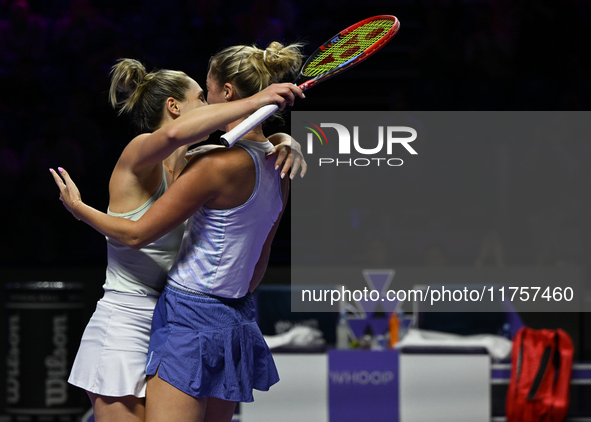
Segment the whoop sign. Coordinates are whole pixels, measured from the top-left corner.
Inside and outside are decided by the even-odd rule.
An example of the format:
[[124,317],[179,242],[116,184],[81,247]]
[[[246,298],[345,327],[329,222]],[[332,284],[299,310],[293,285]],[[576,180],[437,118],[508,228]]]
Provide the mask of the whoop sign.
[[379,352],[367,350],[353,350],[349,351],[337,350],[328,351],[329,367],[328,381],[329,385],[329,412],[331,421],[352,422],[366,421],[385,422],[398,421],[398,354],[396,350]]

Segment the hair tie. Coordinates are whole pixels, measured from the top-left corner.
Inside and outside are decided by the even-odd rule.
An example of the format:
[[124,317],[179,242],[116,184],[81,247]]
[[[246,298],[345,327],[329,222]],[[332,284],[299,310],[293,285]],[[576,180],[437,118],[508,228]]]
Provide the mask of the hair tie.
[[266,62],[266,54],[267,50],[265,48],[263,55],[263,61]]

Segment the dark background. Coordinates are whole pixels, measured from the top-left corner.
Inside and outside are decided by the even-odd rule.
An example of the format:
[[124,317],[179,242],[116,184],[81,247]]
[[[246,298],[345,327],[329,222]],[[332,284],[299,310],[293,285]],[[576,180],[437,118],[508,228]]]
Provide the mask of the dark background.
[[[332,35],[363,18],[379,14],[395,14],[401,21],[400,33],[375,57],[358,67],[309,91],[306,100],[296,102],[299,110],[589,110],[591,97],[591,2],[583,0],[525,0],[453,1],[367,0],[360,2],[271,0],[243,1],[124,0],[0,0],[0,179],[2,183],[2,239],[0,243],[0,281],[35,280],[84,281],[89,287],[89,304],[100,297],[106,259],[104,238],[63,210],[49,168],[66,167],[79,187],[86,203],[105,211],[108,203],[107,181],[121,151],[134,134],[126,118],[118,116],[108,105],[109,69],[119,57],[131,57],[142,61],[148,69],[165,68],[184,70],[204,87],[208,58],[222,47],[255,42],[264,48],[271,40],[307,42],[307,55]],[[565,207],[531,222],[532,232],[507,234],[492,223],[500,217],[493,208],[485,218],[473,218],[477,231],[493,233],[492,249],[501,244],[504,265],[576,265],[588,269],[591,252],[587,199],[589,189],[589,139],[558,138],[551,144],[545,144],[527,153],[527,161],[510,161],[511,169],[529,182],[512,188],[507,206],[517,217],[564,202]],[[395,259],[396,265],[476,265],[478,248],[463,248],[450,237],[447,244],[433,244],[427,236]],[[578,340],[577,358],[591,360],[590,323],[587,314],[538,315],[525,318],[533,326],[563,326]],[[289,210],[277,235],[265,284],[289,283],[290,235]],[[546,217],[575,237],[542,243],[535,236],[535,228],[544,223]],[[470,178],[468,174],[458,174],[457,181],[478,197],[487,181]],[[426,210],[414,223],[453,227],[453,222],[439,221]],[[430,165],[430,178],[436,180],[438,172],[454,170],[443,159]],[[465,198],[451,198],[464,213],[457,218],[473,217]],[[272,123],[268,131],[289,128],[289,114],[284,127]],[[437,195],[437,185],[423,193],[432,199]],[[493,253],[481,265],[498,265]],[[471,156],[488,153],[475,144]]]
[[[307,54],[331,35],[360,19],[377,14],[394,14],[402,21],[401,30],[394,40],[370,61],[310,91],[307,100],[297,102],[298,109],[317,110],[588,110],[591,94],[589,59],[591,4],[586,1],[387,1],[369,0],[348,8],[342,2],[282,1],[169,1],[164,8],[159,1],[25,0],[0,0],[0,169],[4,187],[2,209],[4,242],[0,242],[0,264],[9,266],[104,265],[105,255],[104,239],[87,226],[75,222],[57,200],[58,192],[48,171],[49,167],[65,166],[81,189],[85,202],[103,210],[108,206],[108,177],[122,149],[134,134],[125,116],[118,118],[107,102],[110,68],[119,57],[132,57],[144,62],[148,70],[155,68],[182,69],[204,86],[208,58],[222,47],[239,43],[256,43],[265,47],[271,40],[307,42]],[[581,161],[580,140],[558,139],[554,145],[544,145],[529,154],[527,162],[515,163],[536,182],[523,188],[547,191],[550,201],[557,187],[565,186],[574,201],[584,194],[589,174]],[[289,264],[289,232],[284,226],[277,236],[271,265]],[[553,263],[557,257],[525,253],[520,250],[505,258],[512,264]],[[519,209],[539,207],[538,195],[525,195],[517,190],[511,199]],[[472,259],[460,252],[446,257],[453,264],[469,264]],[[553,174],[539,172],[557,162],[560,168]],[[477,193],[479,180],[457,179],[471,185]],[[407,263],[421,262],[422,257],[407,256]],[[433,164],[433,176],[442,170],[441,165]],[[581,255],[572,258],[587,261]]]
[[[267,45],[271,40],[307,42],[307,54],[333,34],[360,19],[377,14],[394,14],[402,21],[401,30],[394,40],[370,61],[310,91],[307,100],[296,103],[301,110],[588,110],[591,97],[590,36],[591,3],[585,1],[509,0],[481,1],[365,1],[352,7],[342,2],[284,1],[168,1],[165,8],[159,1],[23,0],[0,0],[0,169],[3,186],[2,228],[5,241],[0,243],[0,264],[6,266],[40,266],[105,265],[104,238],[85,225],[76,223],[57,200],[58,192],[48,171],[49,167],[66,167],[80,188],[85,202],[105,211],[108,203],[108,179],[119,154],[134,134],[126,117],[118,118],[107,102],[110,67],[121,57],[138,58],[150,70],[157,68],[182,69],[204,86],[208,58],[224,46],[240,43]],[[514,163],[535,182],[514,190],[509,208],[529,211],[540,206],[538,192],[547,192],[547,202],[564,186],[574,201],[584,195],[589,173],[582,159],[587,140],[559,139],[552,145],[544,145],[528,154],[527,162]],[[555,263],[551,251],[530,253],[521,248],[505,258],[511,264]],[[289,233],[285,223],[277,237],[271,265],[289,264]],[[446,258],[453,264],[472,263],[473,258],[451,247]],[[470,184],[477,196],[480,180],[458,177],[458,182]],[[444,159],[431,165],[433,176],[446,169]],[[423,257],[406,256],[400,265],[420,263]],[[560,166],[553,174],[546,171],[555,162]],[[587,257],[580,254],[573,259],[585,262]],[[470,154],[477,159],[478,145]],[[284,129],[276,124],[267,130]],[[523,196],[529,188],[538,190]]]

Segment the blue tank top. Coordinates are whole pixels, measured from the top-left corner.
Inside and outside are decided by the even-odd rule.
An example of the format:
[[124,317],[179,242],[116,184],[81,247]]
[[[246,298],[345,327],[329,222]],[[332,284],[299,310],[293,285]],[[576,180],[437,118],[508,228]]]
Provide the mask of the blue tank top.
[[213,209],[203,205],[189,220],[177,259],[169,274],[168,283],[174,287],[230,298],[240,298],[247,294],[253,273],[268,235],[283,208],[280,173],[274,169],[275,159],[266,159],[266,155],[273,146],[269,141],[263,143],[241,140],[235,144],[248,152],[253,159],[256,171],[256,183],[250,198],[242,205],[229,209]]

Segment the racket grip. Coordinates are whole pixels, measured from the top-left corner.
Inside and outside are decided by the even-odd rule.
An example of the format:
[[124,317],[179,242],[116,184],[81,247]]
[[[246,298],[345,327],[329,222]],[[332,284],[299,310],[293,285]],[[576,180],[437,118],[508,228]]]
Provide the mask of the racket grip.
[[224,146],[229,147],[233,146],[237,140],[269,117],[278,110],[278,106],[275,104],[270,104],[262,107],[240,123],[233,129],[221,136],[221,142]]

